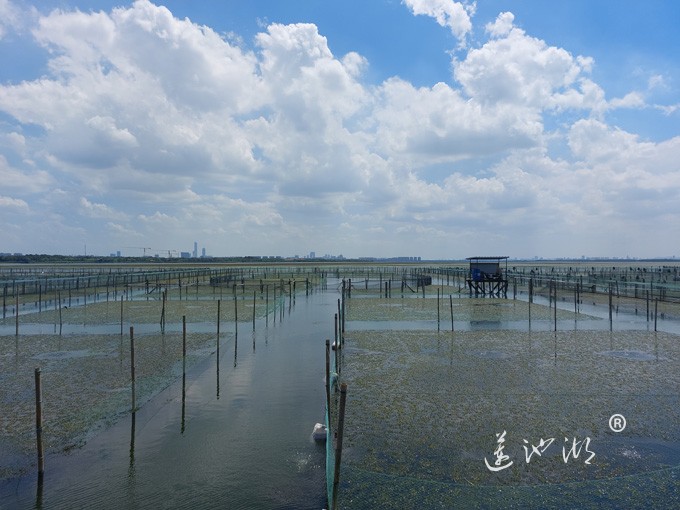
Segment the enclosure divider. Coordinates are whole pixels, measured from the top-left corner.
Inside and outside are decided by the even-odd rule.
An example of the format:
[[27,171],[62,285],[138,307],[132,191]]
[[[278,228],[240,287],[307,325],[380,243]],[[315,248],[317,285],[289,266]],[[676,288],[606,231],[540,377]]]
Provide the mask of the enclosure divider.
[[347,387],[347,383],[342,383],[340,387],[340,398],[338,422],[337,433],[337,439],[335,451],[335,462],[333,486],[333,499],[331,507],[333,509],[337,509],[337,500],[340,469],[342,451],[345,411]]

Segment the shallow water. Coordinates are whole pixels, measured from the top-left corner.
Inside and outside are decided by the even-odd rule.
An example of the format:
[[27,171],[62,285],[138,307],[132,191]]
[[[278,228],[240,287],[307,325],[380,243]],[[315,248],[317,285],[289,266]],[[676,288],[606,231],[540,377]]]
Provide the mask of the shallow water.
[[[583,305],[571,320],[563,317],[573,306],[558,302],[557,332],[547,300],[538,298],[532,306],[533,321],[516,317],[528,313],[528,304],[488,299],[460,299],[441,308],[455,317],[453,333],[450,320],[431,320],[437,311],[433,304],[363,299],[350,307],[342,366],[344,380],[350,387],[352,413],[345,418],[345,446],[340,497],[341,508],[412,508],[416,500],[419,508],[669,508],[680,508],[680,354],[678,321],[658,320],[658,333],[644,314],[614,314],[610,332],[607,306]],[[485,467],[484,459],[494,461],[500,433],[504,433],[503,470],[496,473]],[[626,416],[627,428],[617,433],[608,422],[618,412]],[[545,438],[551,444],[529,461],[525,455]],[[413,309],[414,320],[404,320]]]
[[128,414],[114,426],[93,438],[83,447],[68,454],[47,456],[43,483],[39,485],[36,474],[0,482],[0,508],[218,508],[241,509],[319,509],[326,505],[325,482],[325,448],[310,438],[314,424],[324,420],[324,401],[325,339],[333,336],[333,314],[336,310],[338,295],[333,291],[297,298],[291,307],[286,306],[284,317],[275,324],[258,320],[254,334],[249,323],[240,325],[236,340],[232,331],[221,341],[219,361],[215,353],[186,375],[184,385],[180,379],[141,408],[134,416]]

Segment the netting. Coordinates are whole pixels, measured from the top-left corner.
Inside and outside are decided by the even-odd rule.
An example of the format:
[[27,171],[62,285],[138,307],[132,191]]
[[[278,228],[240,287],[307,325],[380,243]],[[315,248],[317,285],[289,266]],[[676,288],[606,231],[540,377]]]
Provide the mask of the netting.
[[327,352],[329,367],[329,373],[326,381],[328,398],[326,404],[325,420],[326,432],[326,484],[328,507],[331,510],[333,509],[334,493],[333,495],[335,472],[335,429],[333,421],[333,414],[331,410],[333,399],[333,394],[337,386],[337,377],[338,379],[335,351],[329,351],[327,346]]
[[[559,332],[503,329],[503,321],[516,320],[527,311],[503,300],[462,303],[454,313],[457,321],[474,319],[471,314],[481,313],[477,331],[388,331],[386,320],[431,316],[433,303],[400,302],[396,307],[387,301],[359,299],[348,303],[348,321],[342,360],[342,380],[352,387],[352,404],[345,420],[345,448],[338,502],[339,508],[597,508],[679,508],[680,500],[680,350],[677,334],[648,331],[598,331],[573,329]],[[509,468],[493,472],[485,464],[485,459],[495,468],[498,435],[504,432],[504,462],[514,462]],[[615,413],[626,415],[627,429],[614,433],[607,422]],[[351,320],[372,321],[374,329],[353,332]],[[531,306],[536,320],[550,318],[548,307]],[[549,446],[527,458],[533,447],[552,439]]]

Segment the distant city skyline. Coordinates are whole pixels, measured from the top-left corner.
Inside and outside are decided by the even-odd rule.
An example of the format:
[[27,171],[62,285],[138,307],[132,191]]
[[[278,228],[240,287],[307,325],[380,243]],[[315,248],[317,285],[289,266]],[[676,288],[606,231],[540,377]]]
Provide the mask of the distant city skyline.
[[415,252],[424,260],[459,259],[478,254],[504,254],[514,258],[680,257],[680,31],[680,1],[621,2],[617,0],[523,1],[386,0],[205,2],[130,0],[0,0],[0,212],[3,222],[0,252],[68,254],[157,253],[161,256],[210,256],[326,256],[391,258]]

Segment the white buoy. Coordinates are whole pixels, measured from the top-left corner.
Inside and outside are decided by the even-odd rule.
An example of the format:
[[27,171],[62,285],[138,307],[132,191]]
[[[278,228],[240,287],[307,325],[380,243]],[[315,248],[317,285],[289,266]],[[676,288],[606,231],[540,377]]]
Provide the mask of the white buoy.
[[313,430],[312,436],[315,441],[325,441],[327,433],[326,432],[326,426],[320,423],[316,423]]

